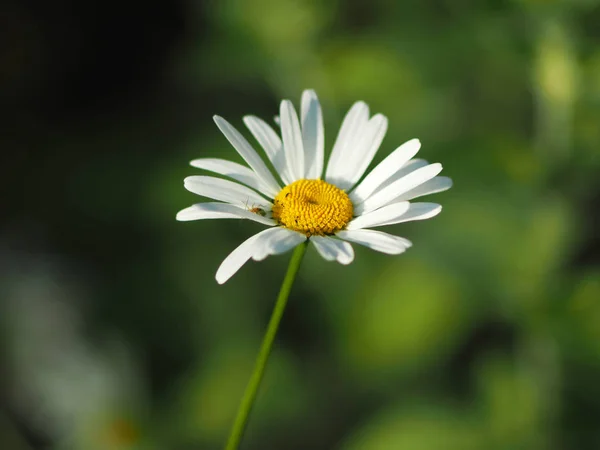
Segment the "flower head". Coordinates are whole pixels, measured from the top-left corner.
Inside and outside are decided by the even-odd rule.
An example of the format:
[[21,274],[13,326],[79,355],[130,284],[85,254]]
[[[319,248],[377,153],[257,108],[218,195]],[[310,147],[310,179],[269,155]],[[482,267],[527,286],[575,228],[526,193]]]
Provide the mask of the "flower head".
[[244,123],[263,149],[277,174],[277,179],[249,143],[229,122],[218,116],[213,117],[217,126],[249,166],[222,159],[204,158],[192,161],[191,165],[229,178],[235,181],[207,176],[189,176],[183,182],[190,192],[218,201],[196,204],[179,212],[176,219],[182,221],[229,218],[254,220],[270,227],[247,239],[225,259],[217,271],[216,279],[222,285],[250,259],[260,261],[271,255],[284,253],[308,239],[323,258],[349,264],[355,257],[351,241],[388,254],[400,254],[412,245],[407,239],[369,228],[431,218],[441,212],[441,206],[434,203],[410,202],[415,198],[449,189],[453,183],[449,178],[438,176],[442,169],[441,164],[413,158],[421,147],[418,139],[412,139],[396,149],[363,178],[379,147],[387,130],[387,119],[379,113],[370,118],[368,106],[363,102],[355,103],[344,118],[323,177],[324,161],[324,131],[321,107],[314,91],[308,90],[302,94],[300,119],[290,100],[282,100],[279,118],[281,136],[267,123],[254,116],[244,116]]

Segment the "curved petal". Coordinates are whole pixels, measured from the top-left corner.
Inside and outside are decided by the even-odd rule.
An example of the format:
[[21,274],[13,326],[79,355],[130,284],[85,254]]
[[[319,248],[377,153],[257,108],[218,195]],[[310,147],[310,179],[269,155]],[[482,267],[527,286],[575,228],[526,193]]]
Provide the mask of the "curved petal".
[[[265,253],[274,254],[274,252],[280,253],[287,250],[292,247],[284,248],[286,247],[280,243],[284,241],[287,246],[291,242],[286,233],[282,234],[280,228],[269,228],[251,237],[245,241],[226,257],[218,269],[216,275],[216,279],[219,284],[223,284],[232,276],[250,259],[256,257],[262,257]],[[293,233],[291,230],[284,230]]]
[[408,211],[410,206],[410,202],[397,202],[383,207],[355,218],[348,224],[347,229],[349,230],[353,230],[372,227],[376,227],[394,220],[396,220]]
[[260,118],[253,116],[244,116],[243,121],[264,150],[267,156],[283,181],[286,185],[291,183],[291,178],[287,171],[285,155],[283,148],[283,144],[279,136],[273,129],[273,128]]
[[423,196],[441,192],[445,191],[451,188],[453,184],[452,180],[448,177],[441,176],[437,176],[432,179],[396,198],[395,201],[399,201],[410,200]]
[[358,182],[370,164],[381,144],[387,130],[388,122],[386,117],[379,113],[371,118],[366,126],[357,137],[358,141],[353,145],[349,146],[346,150],[338,177],[335,183],[340,189],[349,190]]
[[346,265],[351,263],[354,258],[354,252],[352,246],[347,242],[330,237],[312,236],[310,239],[320,255],[327,261],[332,261],[336,260],[340,263]]
[[304,177],[308,179],[317,179],[322,176],[324,160],[324,129],[322,112],[318,98],[314,90],[305,90],[302,95],[301,108],[303,145],[305,154],[305,173]]
[[264,162],[244,137],[228,122],[220,116],[215,115],[213,118],[218,127],[230,143],[254,171],[262,183],[263,187],[261,191],[273,198],[278,194],[281,188]]
[[373,230],[364,230],[355,230],[341,231],[337,233],[340,238],[360,244],[383,253],[396,255],[402,253],[413,244],[410,241],[404,238],[392,235],[384,232]]
[[[394,219],[389,220],[373,226],[383,226],[396,224],[411,221],[423,220],[431,218],[439,214],[442,210],[442,206],[434,203],[417,202],[415,203],[411,203],[406,213]],[[405,203],[404,201],[399,203]]]
[[189,221],[205,219],[247,219],[270,226],[274,226],[277,224],[273,219],[266,217],[260,215],[230,204],[224,203],[208,202],[206,203],[200,203],[184,209],[178,212],[176,218],[179,221]]
[[[420,168],[429,165],[429,162],[423,159],[416,158],[409,161],[399,170],[390,177],[379,186],[375,190],[372,195],[377,193],[393,183]],[[362,203],[362,201],[358,201],[354,204]]]
[[422,184],[434,177],[442,170],[442,165],[438,163],[434,163],[416,170],[390,184],[384,188],[375,193],[363,202],[355,207],[355,214],[361,215],[365,213],[379,208],[393,201],[401,195]]
[[253,260],[260,261],[271,255],[281,254],[295,247],[307,239],[305,235],[282,227],[277,227],[275,231],[266,238],[261,246],[260,246],[252,257]]
[[190,165],[197,168],[209,171],[226,176],[246,185],[258,191],[262,190],[260,181],[254,172],[246,166],[227,160],[215,158],[201,158],[190,161]]
[[235,205],[244,208],[261,205],[269,205],[269,210],[272,204],[264,198],[254,191],[247,187],[234,182],[218,178],[206,176],[191,176],[184,179],[184,187],[188,190],[198,195]]
[[347,153],[360,137],[364,128],[367,126],[369,119],[369,108],[364,102],[360,101],[354,104],[348,112],[344,119],[334,145],[327,167],[325,178],[327,182],[337,185],[337,181],[343,181],[344,167],[345,160]]
[[412,139],[401,145],[375,167],[353,191],[350,195],[351,200],[356,204],[360,203],[370,196],[377,188],[401,169],[410,159],[414,157],[421,147],[421,142],[417,139]]
[[283,143],[288,171],[294,181],[304,177],[304,151],[302,137],[299,120],[295,109],[292,103],[288,100],[282,100],[280,108],[280,115]]

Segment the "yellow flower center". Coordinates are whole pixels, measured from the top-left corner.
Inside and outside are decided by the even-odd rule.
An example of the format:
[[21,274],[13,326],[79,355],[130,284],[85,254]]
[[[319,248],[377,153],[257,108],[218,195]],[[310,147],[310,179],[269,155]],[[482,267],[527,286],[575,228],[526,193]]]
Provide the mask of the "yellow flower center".
[[304,233],[308,236],[315,235],[331,235],[345,228],[353,216],[353,205],[346,192],[322,180],[315,179],[311,180],[300,179],[283,188],[275,198],[272,213],[273,218],[280,224],[289,229]]

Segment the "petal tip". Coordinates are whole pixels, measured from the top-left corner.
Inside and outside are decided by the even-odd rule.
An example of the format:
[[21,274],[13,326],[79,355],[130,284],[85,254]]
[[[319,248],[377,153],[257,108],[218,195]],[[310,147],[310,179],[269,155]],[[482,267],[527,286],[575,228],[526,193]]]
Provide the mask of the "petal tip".
[[184,187],[186,187],[187,188],[191,183],[199,181],[200,176],[195,175],[197,176],[192,175],[192,176],[185,177],[183,181],[184,183]]
[[215,279],[219,285],[223,285],[224,283],[230,279],[233,274],[232,273],[228,273],[224,270],[222,265],[217,271],[215,275]]
[[305,89],[302,94],[303,97],[306,97],[312,99],[317,99],[317,95],[315,90],[311,88],[307,89]]
[[413,138],[406,142],[408,144],[411,146],[414,146],[417,150],[418,151],[421,147],[422,144],[419,138]]

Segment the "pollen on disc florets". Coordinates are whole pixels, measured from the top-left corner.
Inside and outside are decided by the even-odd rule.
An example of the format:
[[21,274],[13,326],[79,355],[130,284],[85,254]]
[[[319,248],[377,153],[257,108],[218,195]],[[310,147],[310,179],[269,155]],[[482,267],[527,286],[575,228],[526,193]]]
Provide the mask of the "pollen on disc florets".
[[280,224],[289,229],[303,233],[308,236],[315,235],[331,235],[345,228],[353,216],[353,205],[346,192],[333,185],[317,178],[312,180],[302,179],[294,182],[283,188],[275,198],[271,216]]

